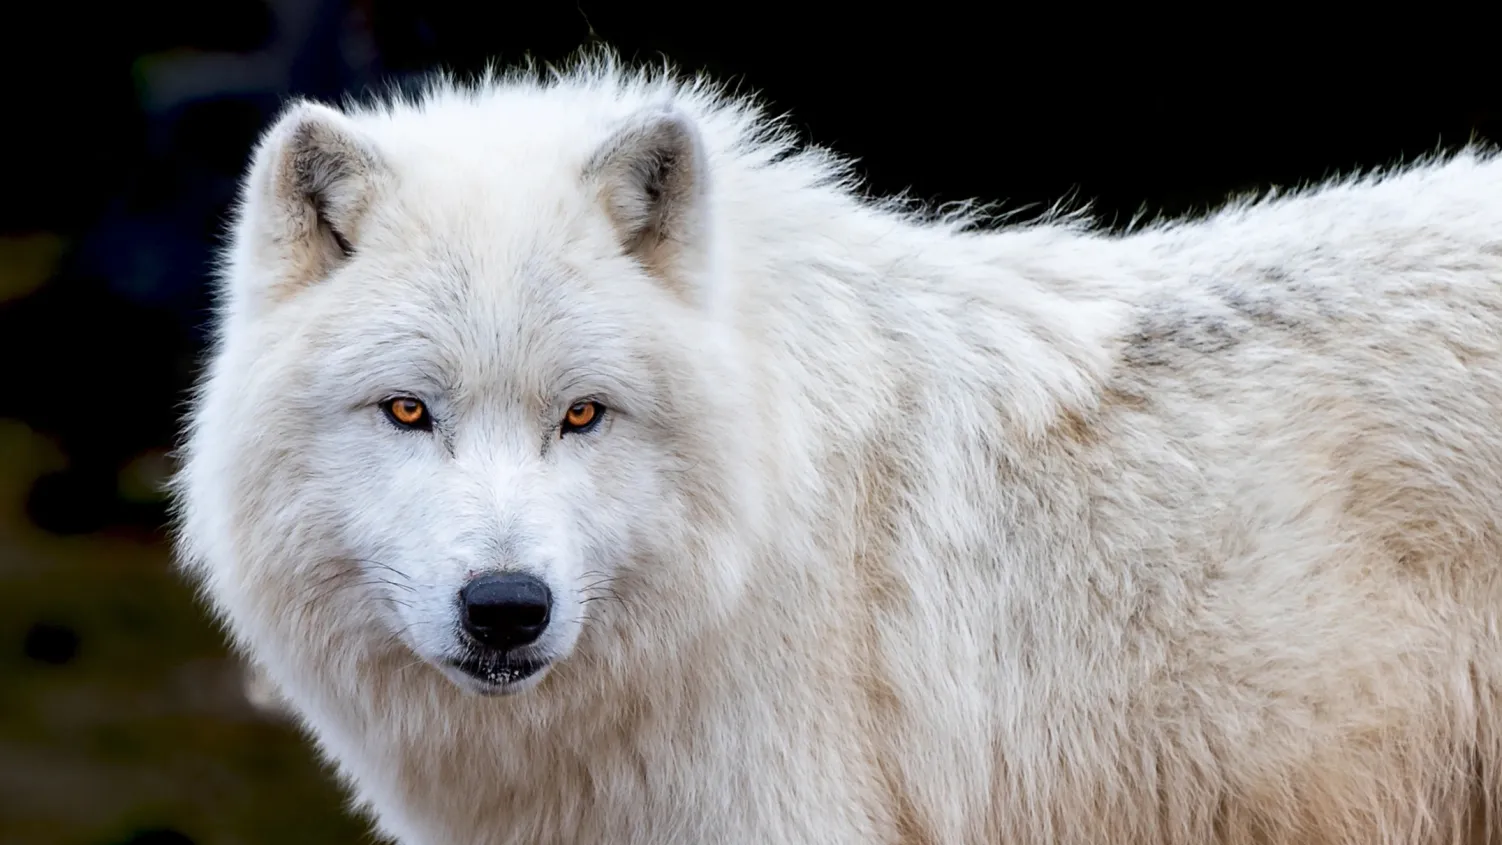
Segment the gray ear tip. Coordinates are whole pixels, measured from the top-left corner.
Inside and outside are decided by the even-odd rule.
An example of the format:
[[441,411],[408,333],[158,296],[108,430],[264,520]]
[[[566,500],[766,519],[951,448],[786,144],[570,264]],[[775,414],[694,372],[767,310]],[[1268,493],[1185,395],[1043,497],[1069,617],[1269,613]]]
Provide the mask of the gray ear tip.
[[321,108],[319,104],[303,98],[296,98],[284,104],[275,120],[271,124],[270,134],[274,134],[278,130],[287,131],[318,120],[320,116]]
[[264,133],[264,141],[271,145],[279,141],[300,144],[314,141],[319,138],[339,135],[347,120],[341,112],[324,104],[308,99],[298,98],[287,103],[280,115]]
[[321,101],[307,97],[297,96],[288,100],[283,110],[283,119],[296,118],[310,120],[319,120],[336,121],[345,119],[345,114],[338,109]]
[[656,105],[644,111],[642,122],[648,127],[661,135],[685,138],[698,138],[699,130],[697,121],[677,104],[672,102],[664,102]]

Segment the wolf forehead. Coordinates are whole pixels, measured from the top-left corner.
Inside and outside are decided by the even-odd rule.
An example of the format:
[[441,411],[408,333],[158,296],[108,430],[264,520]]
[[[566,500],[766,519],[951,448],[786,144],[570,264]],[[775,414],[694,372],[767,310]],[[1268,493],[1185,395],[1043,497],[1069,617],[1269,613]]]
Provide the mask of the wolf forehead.
[[328,395],[351,393],[351,401],[365,401],[390,392],[420,392],[427,398],[443,398],[461,403],[498,392],[539,401],[586,394],[604,394],[619,402],[661,389],[652,334],[623,318],[610,324],[564,309],[549,313],[533,308],[496,307],[504,316],[481,317],[457,299],[454,307],[444,307],[441,298],[433,297],[429,306],[413,308],[410,301],[393,299],[391,306],[328,310],[306,331],[306,367],[298,367]]
[[630,285],[631,279],[609,272],[600,283],[558,261],[537,257],[517,263],[477,263],[458,257],[470,247],[459,242],[434,252],[400,250],[391,255],[351,256],[348,269],[325,281],[302,302],[288,303],[287,320],[303,326],[288,353],[299,380],[317,384],[318,395],[356,405],[385,398],[394,393],[414,393],[429,401],[444,400],[453,411],[508,397],[534,408],[591,396],[643,412],[660,407],[670,386],[664,383],[665,358],[675,355],[661,300],[651,303],[645,294],[631,297],[610,296],[599,287]]

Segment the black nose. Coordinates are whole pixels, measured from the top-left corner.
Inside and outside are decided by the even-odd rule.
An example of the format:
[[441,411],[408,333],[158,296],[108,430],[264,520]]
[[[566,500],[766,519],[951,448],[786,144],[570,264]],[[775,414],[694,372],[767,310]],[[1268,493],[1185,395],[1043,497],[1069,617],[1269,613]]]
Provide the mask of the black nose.
[[548,624],[551,606],[551,593],[546,584],[536,577],[517,573],[480,576],[471,581],[460,591],[463,625],[466,632],[481,644],[494,649],[505,649],[523,646],[536,641]]

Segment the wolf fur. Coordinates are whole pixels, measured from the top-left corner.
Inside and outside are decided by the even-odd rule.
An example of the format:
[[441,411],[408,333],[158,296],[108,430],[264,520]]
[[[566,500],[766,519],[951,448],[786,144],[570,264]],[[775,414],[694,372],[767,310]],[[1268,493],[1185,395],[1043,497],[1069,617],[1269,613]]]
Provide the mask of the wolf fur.
[[[1502,160],[1479,148],[1228,207],[1208,217],[1105,232],[1077,214],[1011,227],[864,198],[841,158],[796,143],[784,125],[707,81],[625,68],[608,57],[549,74],[524,71],[368,106],[292,105],[256,149],[222,264],[217,342],[191,416],[177,482],[181,559],[237,642],[263,668],[386,836],[415,845],[530,843],[1111,843],[1365,845],[1502,842]],[[543,673],[489,695],[441,664],[458,645],[455,594],[468,576],[495,570],[535,573],[556,595]],[[433,413],[433,432],[397,431],[376,407],[393,392],[417,395]],[[607,417],[588,435],[561,436],[557,420],[580,397],[600,398]]]

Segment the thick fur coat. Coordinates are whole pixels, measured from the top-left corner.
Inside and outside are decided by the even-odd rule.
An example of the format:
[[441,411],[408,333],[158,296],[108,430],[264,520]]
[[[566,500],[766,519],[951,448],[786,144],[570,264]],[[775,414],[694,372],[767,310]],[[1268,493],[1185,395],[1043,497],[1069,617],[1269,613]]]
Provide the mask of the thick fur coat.
[[[607,58],[553,76],[521,73],[365,108],[296,104],[267,132],[248,173],[222,268],[218,337],[189,425],[177,484],[182,560],[238,643],[264,669],[385,834],[410,845],[614,843],[1377,845],[1502,842],[1502,160],[1476,150],[1230,207],[1207,218],[1104,233],[1077,216],[1001,228],[862,198],[838,157],[796,145],[780,124],[709,84],[623,70]],[[552,589],[551,620],[523,669],[466,672],[457,596],[466,579],[489,572],[530,572]],[[391,397],[422,403],[429,428],[396,425]],[[562,424],[587,399],[600,415],[588,430]]]

